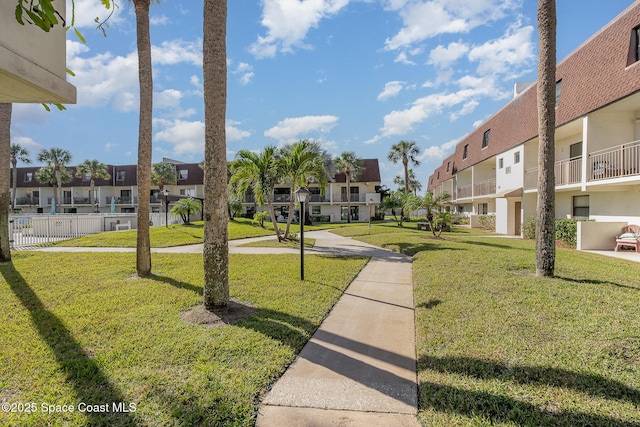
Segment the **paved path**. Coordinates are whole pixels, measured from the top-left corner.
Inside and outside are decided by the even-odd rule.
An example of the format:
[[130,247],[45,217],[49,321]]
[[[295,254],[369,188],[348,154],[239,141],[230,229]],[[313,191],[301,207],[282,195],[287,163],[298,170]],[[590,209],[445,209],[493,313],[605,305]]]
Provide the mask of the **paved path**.
[[[306,254],[360,255],[372,258],[351,284],[293,363],[265,397],[256,422],[256,427],[321,426],[417,426],[417,394],[415,328],[411,258],[407,256],[325,231],[305,232],[305,237],[316,239],[315,248],[306,250]],[[290,253],[299,254],[299,249],[289,248],[242,247],[246,242],[274,238],[267,237],[229,241],[230,253],[274,254]],[[51,247],[38,250],[79,252],[136,251],[132,248],[73,248]],[[202,253],[203,245],[191,245],[181,247],[153,249],[153,252]]]

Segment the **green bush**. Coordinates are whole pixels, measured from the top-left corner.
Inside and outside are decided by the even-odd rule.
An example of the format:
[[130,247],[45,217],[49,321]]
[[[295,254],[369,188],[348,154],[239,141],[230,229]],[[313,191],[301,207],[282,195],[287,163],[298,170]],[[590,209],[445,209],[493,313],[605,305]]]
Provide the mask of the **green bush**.
[[[575,248],[577,244],[577,224],[580,219],[556,219],[556,240],[561,241]],[[524,220],[522,227],[523,237],[531,240],[535,239],[535,235],[536,221],[534,217],[530,217]]]
[[495,215],[481,215],[478,219],[478,227],[482,229],[491,231],[495,231],[496,227],[496,220]]
[[310,217],[309,217],[312,222],[329,223],[330,221],[330,216],[328,215],[310,215]]
[[470,222],[469,217],[465,216],[467,215],[454,214],[452,215],[451,216],[451,224],[458,225],[468,225]]

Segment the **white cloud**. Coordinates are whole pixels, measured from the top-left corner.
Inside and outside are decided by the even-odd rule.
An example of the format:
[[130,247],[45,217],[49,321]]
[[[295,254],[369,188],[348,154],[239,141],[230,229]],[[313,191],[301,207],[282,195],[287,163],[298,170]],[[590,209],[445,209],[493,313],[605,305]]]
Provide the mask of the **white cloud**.
[[104,151],[107,152],[111,152],[111,150],[116,148],[120,145],[119,144],[113,143],[106,143],[104,147]]
[[402,51],[404,52],[400,52],[394,60],[395,63],[401,63],[407,65],[415,65],[415,62],[411,61],[408,57],[406,52]]
[[166,15],[163,15],[159,16],[150,16],[149,21],[150,25],[165,25],[169,23],[169,19]]
[[424,150],[418,157],[420,161],[424,161],[441,160],[443,159],[453,152],[457,143],[459,142],[459,139],[455,139],[444,143],[438,146],[431,146]]
[[11,144],[17,144],[29,151],[29,157],[33,163],[37,155],[37,154],[45,148],[44,146],[34,141],[32,138],[24,136],[16,136],[11,138]]
[[439,67],[447,67],[465,55],[469,50],[469,46],[464,43],[458,42],[452,42],[446,47],[439,45],[430,52],[429,57],[429,63],[433,64]]
[[190,42],[186,42],[182,40],[171,40],[167,41],[163,41],[160,46],[152,45],[152,60],[154,64],[171,65],[181,63],[188,63],[195,66],[202,67],[202,44],[200,41]]
[[404,48],[441,34],[467,33],[472,29],[478,26],[504,17],[507,11],[519,5],[520,0],[475,0],[471,2],[467,0],[427,0],[421,1],[389,0],[386,8],[398,12],[403,22],[403,26],[396,35],[386,40],[385,48],[389,50]]
[[384,100],[395,96],[400,93],[404,86],[404,82],[400,81],[391,81],[386,83],[383,90],[377,97],[378,100]]
[[154,126],[163,129],[155,133],[154,137],[155,141],[169,143],[172,147],[173,154],[178,155],[202,154],[204,151],[204,123],[200,121],[169,120],[161,119],[154,119]]
[[225,127],[226,131],[226,138],[227,142],[231,142],[238,141],[245,138],[249,137],[252,133],[249,131],[243,130],[238,127],[241,125],[241,122],[227,119]]
[[[98,17],[100,22],[101,22],[108,17],[112,10],[112,9],[107,10],[101,3],[94,0],[75,0],[75,25],[79,28],[91,28],[92,30],[96,28],[95,18]],[[121,13],[123,9],[117,8],[113,10],[114,13],[109,18],[108,24],[112,26],[122,21]],[[72,4],[71,0],[66,0],[67,21],[67,25],[71,25],[72,15]],[[113,3],[111,5],[113,8]]]
[[153,104],[154,102],[154,107],[163,108],[177,108],[180,106],[180,102],[182,98],[182,94],[180,91],[173,89],[168,89],[158,93],[154,93]]
[[[232,74],[239,76],[238,79],[241,85],[246,85],[251,82],[251,80],[255,75],[253,71],[253,67],[249,64],[244,62],[239,62],[237,67],[231,71]],[[232,61],[228,59],[228,64],[231,65]]]
[[506,74],[512,71],[514,67],[519,67],[529,64],[535,60],[534,47],[532,40],[534,29],[532,26],[521,27],[519,22],[509,28],[506,34],[502,37],[472,48],[469,53],[469,61],[478,62],[477,72],[482,75],[493,74]]
[[287,118],[268,130],[264,132],[264,135],[275,139],[282,143],[289,143],[294,142],[298,139],[308,137],[308,133],[328,133],[338,123],[339,117],[328,115],[322,116],[308,116],[293,118]]
[[317,28],[321,20],[335,15],[348,5],[350,0],[310,0],[306,1],[294,0],[262,0],[263,11],[261,24],[267,29],[267,34],[263,36],[258,36],[257,40],[250,46],[249,51],[258,58],[273,57],[277,52],[288,53],[292,52],[294,48],[307,48],[304,41],[308,32],[311,28]]

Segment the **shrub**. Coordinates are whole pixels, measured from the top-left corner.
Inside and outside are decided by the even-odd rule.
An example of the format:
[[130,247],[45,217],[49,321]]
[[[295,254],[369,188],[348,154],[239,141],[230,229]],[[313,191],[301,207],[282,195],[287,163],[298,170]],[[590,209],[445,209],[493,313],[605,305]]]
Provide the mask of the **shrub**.
[[527,239],[533,240],[535,239],[536,219],[533,217],[529,217],[524,220],[524,222],[521,228],[522,229],[523,237]]
[[496,220],[495,215],[481,215],[478,219],[478,227],[482,229],[491,231],[495,231],[496,227]]
[[[556,240],[561,241],[575,248],[577,244],[577,224],[580,219],[556,219]],[[523,237],[531,240],[535,239],[535,235],[536,221],[534,217],[530,217],[524,220],[522,227]]]
[[313,222],[327,223],[330,222],[330,216],[328,215],[310,215],[309,219]]
[[458,225],[468,225],[470,222],[469,217],[468,217],[464,215],[457,214],[453,214],[452,216],[451,214],[451,224]]

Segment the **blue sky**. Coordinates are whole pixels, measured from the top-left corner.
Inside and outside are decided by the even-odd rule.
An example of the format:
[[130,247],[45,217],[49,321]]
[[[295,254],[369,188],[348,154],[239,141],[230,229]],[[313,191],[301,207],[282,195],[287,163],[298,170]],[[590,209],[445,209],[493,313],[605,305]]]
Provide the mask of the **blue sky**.
[[[514,82],[536,81],[537,53],[536,0],[231,0],[229,4],[227,45],[228,69],[227,146],[229,160],[241,149],[258,150],[269,144],[279,145],[307,138],[316,140],[333,155],[352,150],[361,158],[379,158],[383,184],[394,189],[393,177],[402,174],[402,165],[392,165],[386,158],[392,144],[402,140],[414,140],[421,149],[421,165],[413,169],[424,184],[435,167],[453,150],[455,143],[507,103],[512,97]],[[106,38],[95,28],[94,17],[106,15],[98,0],[76,0],[76,22],[88,41],[84,46],[69,32],[67,44],[67,65],[77,75],[68,79],[78,88],[78,102],[63,112],[47,112],[39,105],[14,104],[11,140],[31,150],[33,160],[42,148],[61,147],[71,151],[74,165],[94,157],[109,164],[133,164],[137,163],[138,101],[137,62],[134,8],[124,0],[111,19]],[[151,34],[154,67],[153,162],[169,157],[196,163],[203,159],[202,32],[202,0],[167,0],[151,6]],[[558,0],[558,57],[560,61],[633,2],[628,0]]]

